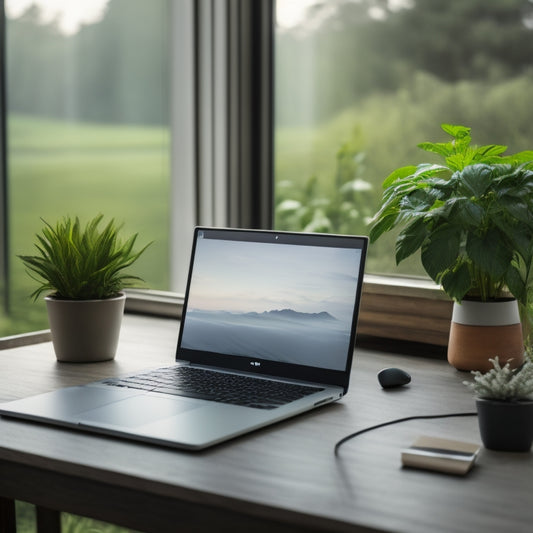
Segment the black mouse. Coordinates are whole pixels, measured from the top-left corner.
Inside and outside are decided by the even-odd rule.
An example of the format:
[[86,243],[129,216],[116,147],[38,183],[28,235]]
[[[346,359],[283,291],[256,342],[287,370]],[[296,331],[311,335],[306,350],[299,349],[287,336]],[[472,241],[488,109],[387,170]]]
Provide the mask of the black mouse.
[[381,386],[386,389],[391,388],[402,386],[408,384],[411,380],[411,376],[405,371],[401,369],[392,367],[393,368],[386,368],[380,371],[377,375],[378,380]]

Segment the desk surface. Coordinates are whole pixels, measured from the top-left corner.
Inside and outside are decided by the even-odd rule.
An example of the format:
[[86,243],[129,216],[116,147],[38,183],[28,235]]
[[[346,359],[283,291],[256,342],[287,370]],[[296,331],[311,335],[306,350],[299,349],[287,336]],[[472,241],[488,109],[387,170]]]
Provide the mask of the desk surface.
[[[340,531],[451,532],[530,531],[533,523],[531,492],[533,485],[533,463],[531,455],[494,452],[483,449],[474,469],[465,478],[401,468],[400,452],[422,434],[480,442],[476,417],[411,421],[378,429],[355,438],[342,446],[337,458],[333,452],[334,444],[350,432],[405,416],[475,411],[473,398],[461,382],[468,376],[453,369],[444,361],[356,349],[350,391],[344,400],[199,453],[178,451],[30,423],[0,418],[0,496],[30,501],[42,506],[86,515],[146,531],[175,531],[178,526],[195,531]],[[0,351],[0,402],[163,364],[173,361],[178,325],[175,320],[126,315],[116,359],[111,362],[81,365],[57,363],[50,342]],[[381,390],[375,376],[385,366],[400,366],[412,374],[412,385],[391,391]]]

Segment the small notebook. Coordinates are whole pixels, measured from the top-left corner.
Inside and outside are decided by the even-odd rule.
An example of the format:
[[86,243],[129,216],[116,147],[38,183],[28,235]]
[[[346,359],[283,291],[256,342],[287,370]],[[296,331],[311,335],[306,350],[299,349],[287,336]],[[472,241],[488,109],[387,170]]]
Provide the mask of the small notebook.
[[401,458],[403,466],[432,470],[439,471],[451,474],[464,475],[471,469],[474,464],[480,449],[480,445],[466,442],[427,436],[421,436],[414,442],[412,446],[402,451]]

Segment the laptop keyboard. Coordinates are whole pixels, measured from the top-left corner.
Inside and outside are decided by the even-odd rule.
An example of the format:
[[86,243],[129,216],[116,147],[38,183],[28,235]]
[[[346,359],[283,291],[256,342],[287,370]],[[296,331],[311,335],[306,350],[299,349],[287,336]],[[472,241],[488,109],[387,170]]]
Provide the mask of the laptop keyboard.
[[111,378],[103,381],[104,384],[201,399],[261,409],[273,409],[316,392],[323,390],[323,388],[255,378],[255,377],[219,372],[187,366],[173,366],[155,370],[129,377],[121,378]]

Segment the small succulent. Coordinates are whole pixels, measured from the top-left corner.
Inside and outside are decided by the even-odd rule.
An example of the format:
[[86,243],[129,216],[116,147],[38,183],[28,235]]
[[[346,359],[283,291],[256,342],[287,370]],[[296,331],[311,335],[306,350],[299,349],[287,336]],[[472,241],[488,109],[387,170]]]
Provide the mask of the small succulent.
[[497,356],[489,361],[494,365],[491,370],[485,373],[478,371],[473,371],[474,378],[473,382],[464,381],[463,383],[480,398],[507,401],[516,401],[533,399],[533,362],[529,359],[520,367],[515,369],[511,369],[509,361],[502,367]]
[[36,235],[37,241],[35,246],[39,254],[33,256],[19,255],[31,277],[40,284],[31,296],[36,299],[45,291],[58,298],[81,300],[110,298],[116,296],[122,289],[135,286],[142,280],[125,272],[140,256],[148,245],[138,251],[134,250],[137,233],[123,241],[119,238],[120,228],[113,219],[101,230],[99,226],[104,216],[98,215],[82,227],[78,218],[65,217],[53,225],[43,220],[44,226],[41,234]]

